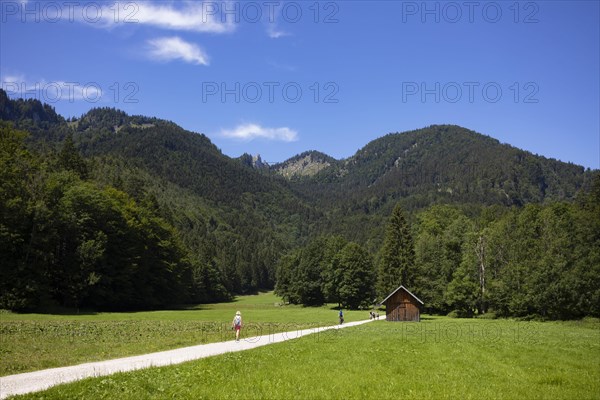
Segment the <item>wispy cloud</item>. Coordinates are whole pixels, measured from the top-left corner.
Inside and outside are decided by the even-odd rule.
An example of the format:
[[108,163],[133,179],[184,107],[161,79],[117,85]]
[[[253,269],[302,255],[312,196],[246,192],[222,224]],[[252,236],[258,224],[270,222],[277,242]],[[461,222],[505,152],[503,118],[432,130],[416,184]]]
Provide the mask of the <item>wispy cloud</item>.
[[267,27],[267,33],[270,38],[274,38],[274,39],[290,35],[290,33],[278,29],[275,23],[270,23]]
[[[237,24],[233,18],[228,18],[224,13],[227,1],[220,2],[200,1],[126,1],[122,0],[107,2],[68,2],[63,5],[56,3],[50,10],[63,8],[58,17],[46,15],[48,12],[43,2],[27,12],[37,14],[36,18],[27,18],[28,21],[51,18],[58,21],[76,21],[91,27],[109,29],[128,26],[143,25],[168,30],[223,34],[235,31]],[[23,8],[30,0],[16,0]]]
[[201,48],[194,44],[187,42],[176,36],[172,37],[164,37],[148,40],[149,50],[149,55],[152,59],[161,61],[182,60],[189,63],[200,65],[209,65],[209,59],[206,53]]
[[[134,24],[147,25],[163,29],[182,31],[188,31],[219,34],[233,32],[236,28],[235,23],[226,19],[222,21],[221,16],[215,3],[209,2],[188,1],[184,2],[156,3],[144,1],[140,2],[117,2],[102,7],[102,23],[97,26],[110,28],[120,25],[129,25]],[[114,11],[118,9],[119,15]]]
[[1,88],[6,91],[9,96],[24,98],[34,98],[49,103],[54,103],[60,101],[69,101],[67,102],[81,101],[96,102],[102,99],[103,95],[102,89],[98,84],[90,83],[82,84],[78,82],[66,81],[62,80],[50,81],[43,79],[36,81],[26,78],[25,75],[19,74],[15,75],[3,75],[0,79]]
[[257,124],[251,123],[239,125],[231,130],[221,130],[221,136],[229,138],[244,140],[249,141],[259,138],[264,139],[277,141],[292,142],[298,140],[298,135],[296,131],[286,127],[271,128],[267,127],[263,127]]
[[4,83],[2,84],[7,84],[11,83],[12,84],[16,84],[14,83],[20,84],[25,82],[25,75],[19,74],[17,75],[2,75],[2,77],[0,77],[0,82]]
[[[275,39],[280,38],[286,36],[290,36],[291,34],[279,28],[279,25],[277,21],[277,15],[279,15],[279,11],[275,11],[274,18],[270,18],[267,24],[266,31],[268,36],[271,38]],[[275,9],[279,8],[282,6],[277,5]]]
[[158,5],[147,2],[137,2],[139,9],[132,18],[139,20],[140,24],[148,24],[167,29],[217,33],[225,33],[235,31],[235,26],[233,23],[220,21],[220,16],[213,12],[214,4],[210,2],[200,2],[195,1],[184,3],[184,6],[178,9],[174,7],[175,2],[170,4],[163,4]]
[[[175,31],[201,33],[223,34],[235,32],[237,24],[234,18],[228,18],[224,14],[227,9],[228,0],[218,3],[207,1],[191,1],[140,1],[136,2],[124,1],[84,4],[75,1],[70,7],[71,12],[67,16],[63,15],[63,20],[76,21],[91,27],[110,30],[128,26],[147,26],[151,28]],[[148,40],[150,59],[168,61],[178,59],[191,63],[201,65],[209,65],[209,59],[207,55],[201,48],[194,44],[187,42],[176,36]],[[20,0],[24,2],[29,0]]]

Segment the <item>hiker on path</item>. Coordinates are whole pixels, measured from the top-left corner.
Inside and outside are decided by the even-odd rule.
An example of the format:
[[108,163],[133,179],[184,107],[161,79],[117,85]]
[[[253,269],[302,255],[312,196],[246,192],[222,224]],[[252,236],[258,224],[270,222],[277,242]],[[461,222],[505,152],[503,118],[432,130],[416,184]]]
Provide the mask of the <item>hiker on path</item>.
[[344,320],[343,312],[340,308],[339,315],[339,321],[340,325],[343,324]]
[[241,331],[242,323],[242,319],[240,311],[237,311],[235,317],[233,318],[232,325],[232,329],[236,329],[235,330],[236,341],[239,341],[240,329]]

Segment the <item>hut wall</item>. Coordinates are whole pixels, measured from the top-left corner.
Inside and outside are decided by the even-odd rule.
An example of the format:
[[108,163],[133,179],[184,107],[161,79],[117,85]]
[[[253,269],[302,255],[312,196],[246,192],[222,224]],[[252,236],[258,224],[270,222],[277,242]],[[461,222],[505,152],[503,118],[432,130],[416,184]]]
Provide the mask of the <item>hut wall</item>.
[[414,299],[409,294],[403,290],[400,290],[386,301],[386,319],[389,321],[413,321],[417,322],[420,321],[420,310],[418,305]]

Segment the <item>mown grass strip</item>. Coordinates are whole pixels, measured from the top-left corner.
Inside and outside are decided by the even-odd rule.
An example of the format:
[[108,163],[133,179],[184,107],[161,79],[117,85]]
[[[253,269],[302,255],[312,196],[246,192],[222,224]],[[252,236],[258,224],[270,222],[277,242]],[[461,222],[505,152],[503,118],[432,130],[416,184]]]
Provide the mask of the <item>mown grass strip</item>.
[[169,367],[156,368],[86,380],[53,388],[47,391],[22,397],[53,399],[71,398],[86,399],[116,398],[123,399],[152,399],[175,398],[189,399],[290,398],[314,399],[321,398],[502,399],[598,399],[600,392],[600,332],[598,320],[579,323],[460,320],[432,318],[420,323],[389,323],[383,321],[339,331],[335,330],[257,349],[214,357]]

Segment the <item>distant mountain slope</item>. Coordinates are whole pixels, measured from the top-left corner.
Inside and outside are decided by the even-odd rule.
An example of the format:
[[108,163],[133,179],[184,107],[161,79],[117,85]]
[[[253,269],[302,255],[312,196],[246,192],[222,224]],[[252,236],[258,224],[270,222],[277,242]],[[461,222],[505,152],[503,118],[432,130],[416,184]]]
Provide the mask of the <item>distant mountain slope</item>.
[[[130,165],[142,168],[155,176],[160,177],[192,191],[204,198],[219,204],[237,205],[243,193],[269,193],[283,196],[291,194],[286,182],[275,177],[270,177],[245,167],[238,161],[224,155],[205,135],[187,131],[172,122],[144,116],[130,116],[122,111],[111,108],[94,108],[78,119],[68,122],[54,112],[53,108],[36,100],[11,100],[0,89],[0,115],[3,120],[13,121],[18,128],[28,130],[32,133],[31,141],[44,141],[55,146],[70,132],[81,154],[90,157],[107,156],[123,158]],[[34,129],[27,129],[33,126],[40,128]]]
[[122,157],[154,174],[177,184],[182,187],[191,189],[199,195],[215,201],[230,203],[236,200],[242,193],[250,191],[267,191],[275,189],[272,183],[253,171],[245,168],[222,154],[210,141],[206,136],[189,132],[170,123],[156,120],[153,125],[145,127],[137,127],[130,124],[121,127],[116,131],[108,133],[92,129],[82,131],[78,139],[82,152],[89,156],[106,155],[110,154]]
[[315,151],[306,151],[287,160],[285,162],[274,165],[271,169],[288,179],[309,176],[313,176],[326,169],[331,166],[337,165],[338,161],[331,157],[321,152]]
[[389,200],[403,200],[409,208],[419,208],[437,202],[519,205],[532,202],[571,199],[582,186],[587,177],[583,167],[535,155],[500,142],[492,138],[458,126],[440,125],[408,132],[389,134],[371,142],[351,157],[332,164],[310,178],[297,183],[304,191],[313,191],[317,199],[324,196],[330,205],[335,197],[340,201],[358,203],[369,208],[376,208]]
[[190,254],[220,273],[213,280],[221,280],[229,293],[245,292],[273,286],[275,266],[280,255],[288,249],[302,244],[322,233],[338,233],[349,239],[368,244],[370,250],[376,250],[382,237],[385,222],[395,204],[400,202],[409,213],[440,203],[456,204],[475,216],[486,205],[513,206],[557,200],[572,200],[597,171],[585,171],[583,167],[535,155],[459,126],[439,125],[402,133],[392,133],[372,141],[348,159],[338,160],[317,151],[304,152],[282,163],[271,166],[247,154],[235,159],[225,156],[205,135],[188,131],[169,121],[143,116],[131,116],[119,110],[108,108],[93,109],[77,119],[64,120],[53,108],[36,100],[12,100],[0,89],[0,119],[11,121],[19,128],[31,132],[29,142],[32,147],[50,152],[61,149],[65,137],[69,136],[90,165],[90,176],[97,184],[112,186],[128,194],[138,202],[153,208],[178,231]]
[[0,94],[5,100],[1,111],[4,120],[12,121],[19,129],[30,131],[29,144],[45,153],[61,150],[65,136],[71,135],[79,151],[86,157],[90,171],[90,179],[102,186],[109,185],[127,193],[137,201],[153,208],[175,228],[186,245],[190,255],[206,268],[210,282],[221,281],[229,293],[243,293],[273,286],[275,265],[281,253],[309,236],[311,228],[322,215],[293,191],[286,180],[245,166],[237,160],[226,156],[204,135],[187,131],[171,122],[143,116],[130,116],[121,111],[109,108],[92,109],[80,118],[71,120],[35,118],[28,110],[47,109],[47,115],[52,116],[53,109],[34,100],[25,102],[7,99],[4,92]]

